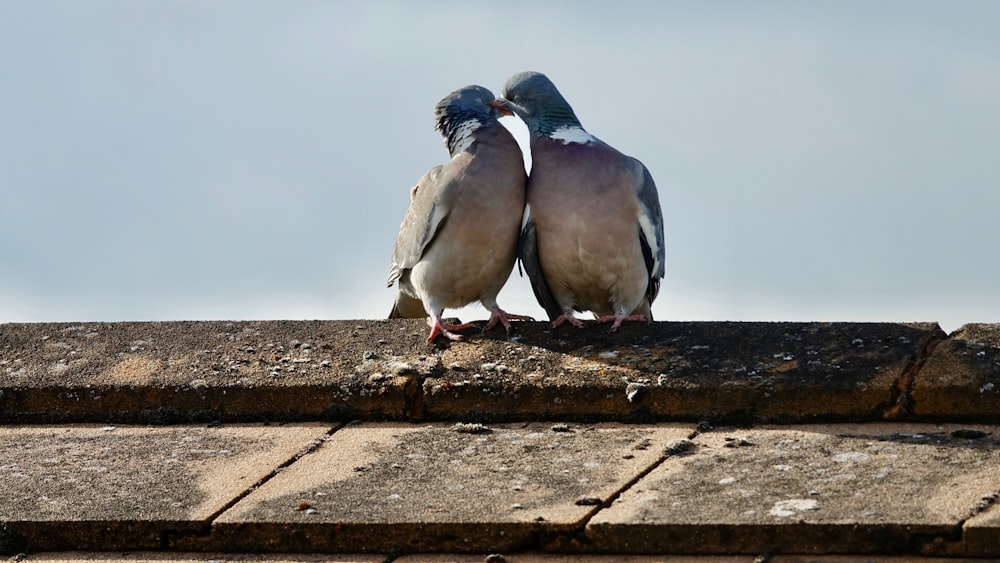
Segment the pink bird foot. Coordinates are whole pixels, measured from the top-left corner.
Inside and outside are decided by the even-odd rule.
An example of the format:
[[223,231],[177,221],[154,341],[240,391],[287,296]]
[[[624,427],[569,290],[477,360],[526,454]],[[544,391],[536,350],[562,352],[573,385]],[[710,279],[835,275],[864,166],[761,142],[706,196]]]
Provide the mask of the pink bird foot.
[[556,318],[552,324],[552,328],[555,328],[566,322],[567,322],[578,328],[584,328],[584,323],[579,319],[575,317],[572,311],[565,311],[561,316]]
[[455,332],[472,327],[472,323],[450,324],[446,324],[442,322],[440,318],[435,319],[428,316],[428,324],[431,328],[431,332],[427,339],[427,343],[431,344],[439,334],[444,336],[450,340],[455,341],[463,341],[465,337]]
[[499,322],[508,333],[511,327],[510,320],[527,321],[534,321],[534,318],[528,316],[508,313],[497,307],[493,307],[490,318],[483,330],[484,333],[494,327]]
[[611,329],[611,332],[615,332],[621,325],[625,321],[647,321],[648,319],[643,315],[629,315],[618,314],[614,315],[601,316],[597,320],[598,323],[603,323],[612,322],[614,323]]

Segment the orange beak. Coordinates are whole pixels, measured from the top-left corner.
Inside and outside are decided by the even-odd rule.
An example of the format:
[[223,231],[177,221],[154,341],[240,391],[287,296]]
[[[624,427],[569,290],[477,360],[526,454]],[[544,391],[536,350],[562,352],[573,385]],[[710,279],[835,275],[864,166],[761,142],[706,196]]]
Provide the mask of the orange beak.
[[489,103],[490,105],[501,113],[502,116],[510,116],[514,115],[512,111],[508,108],[506,104],[506,100],[500,99],[495,99]]

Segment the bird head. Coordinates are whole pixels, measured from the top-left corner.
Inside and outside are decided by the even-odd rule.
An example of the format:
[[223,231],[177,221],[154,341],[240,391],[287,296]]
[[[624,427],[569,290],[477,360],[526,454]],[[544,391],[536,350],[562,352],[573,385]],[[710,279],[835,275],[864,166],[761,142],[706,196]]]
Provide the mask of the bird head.
[[456,126],[459,122],[471,119],[476,119],[482,122],[497,118],[506,114],[493,105],[494,95],[490,90],[478,85],[470,85],[452,92],[440,100],[435,108],[436,129],[444,134],[444,128],[450,123]]
[[490,90],[478,85],[470,85],[452,92],[439,101],[435,108],[436,129],[443,137],[453,155],[462,148],[467,147],[470,137],[474,131],[487,124],[494,122],[501,116],[509,113],[493,105],[494,95]]
[[498,108],[512,112],[522,119],[533,134],[547,135],[558,128],[581,125],[571,107],[548,77],[539,72],[527,71],[512,75],[506,82],[502,91],[502,97],[493,103]]

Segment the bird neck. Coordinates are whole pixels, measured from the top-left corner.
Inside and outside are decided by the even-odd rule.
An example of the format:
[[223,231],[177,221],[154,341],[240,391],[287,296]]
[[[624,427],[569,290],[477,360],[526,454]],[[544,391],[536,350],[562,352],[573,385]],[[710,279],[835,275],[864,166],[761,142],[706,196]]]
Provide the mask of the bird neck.
[[470,117],[457,119],[445,117],[440,120],[438,129],[442,135],[448,148],[450,155],[453,157],[468,149],[475,139],[474,132],[483,127],[483,122],[474,117]]
[[586,134],[571,108],[567,107],[556,106],[547,109],[543,112],[532,118],[528,124],[532,134],[562,140],[560,136],[562,132],[571,130],[576,131],[580,131]]

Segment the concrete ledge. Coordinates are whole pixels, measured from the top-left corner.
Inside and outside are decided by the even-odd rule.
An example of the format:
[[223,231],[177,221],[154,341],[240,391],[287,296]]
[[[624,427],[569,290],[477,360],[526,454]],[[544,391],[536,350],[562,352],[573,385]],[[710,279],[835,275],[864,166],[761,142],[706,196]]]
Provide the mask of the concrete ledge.
[[143,427],[85,426],[61,427],[37,426],[0,428],[3,456],[0,469],[0,553],[47,550],[156,550],[164,548],[170,537],[203,534],[212,520],[242,495],[324,439],[331,427],[322,425],[278,427]]
[[6,427],[1,435],[5,456],[0,466],[0,553],[70,550],[125,551],[315,553],[489,553],[754,555],[769,554],[845,554],[974,557],[1000,557],[995,500],[1000,491],[1000,427],[911,424],[808,425],[696,431],[693,425],[570,424],[537,422],[490,425],[360,423],[332,429],[321,425],[202,427]]
[[915,381],[912,394],[914,401],[913,414],[919,417],[943,419],[948,418],[953,420],[964,413],[986,415],[990,413],[1000,416],[1000,324],[970,324],[964,326],[935,348]]
[[1000,407],[1000,349],[997,340],[970,340],[967,334],[996,334],[996,325],[971,325],[949,340],[935,323],[633,323],[612,334],[603,326],[548,328],[547,323],[517,323],[509,339],[502,331],[470,334],[470,341],[431,347],[422,342],[426,327],[421,320],[364,321],[93,323],[0,324],[0,423],[118,422],[141,423],[385,420],[417,420],[502,422],[531,419],[648,422],[783,423],[905,420],[991,421]]
[[[662,459],[664,445],[689,435],[693,428],[608,425],[563,428],[541,423],[502,427],[430,425],[419,426],[387,424],[349,426],[335,434],[325,447],[290,468],[230,509],[214,523],[211,541],[232,550],[257,551],[280,547],[297,551],[495,551],[508,552],[537,547],[539,536],[573,535],[593,512],[636,477]],[[295,510],[307,501],[311,510]]]
[[412,377],[389,377],[375,382],[354,369],[364,361],[365,352],[377,348],[379,340],[389,337],[406,358],[422,353],[419,338],[410,343],[384,321],[276,322],[174,322],[154,323],[0,324],[0,421],[38,423],[97,421],[148,423],[332,420],[356,418],[402,418],[408,410],[406,385],[414,385]]
[[[208,562],[233,563],[264,561],[275,563],[405,563],[762,563],[859,563],[857,556],[818,556],[789,555],[769,557],[759,556],[699,556],[597,555],[536,553],[501,554],[497,553],[469,554],[432,554],[404,555],[397,558],[386,554],[370,555],[335,554],[331,555],[313,554],[274,554],[168,552],[108,553],[55,552],[51,553],[27,554],[11,559],[10,563],[30,562],[35,563],[158,563],[167,562],[204,563]],[[917,556],[892,556],[870,557],[860,559],[866,563],[981,563],[984,559],[948,558],[933,558]]]
[[[7,561],[11,563],[29,562],[34,563],[220,563],[239,563],[256,562],[279,563],[385,563],[387,559],[386,555],[370,554],[289,554],[285,555],[240,553],[154,552],[145,551],[120,553],[110,552],[50,552],[30,554],[22,554]],[[693,561],[690,563],[720,563],[712,561]],[[742,561],[738,563],[751,563]]]
[[983,428],[981,438],[967,439],[959,427],[919,425],[905,426],[868,424],[774,427],[708,432],[695,438],[696,451],[658,467],[588,523],[587,535],[606,551],[657,553],[675,549],[683,553],[893,553],[920,552],[940,555],[996,552],[974,535],[964,536],[965,529],[1000,490],[1000,451],[993,436],[997,428]]
[[698,562],[913,561],[923,557],[1000,557],[1000,426],[1000,325],[968,325],[948,337],[933,323],[631,323],[614,335],[602,326],[551,330],[546,323],[518,323],[512,334],[471,332],[467,342],[427,346],[423,321],[220,322],[0,324],[0,553],[37,561],[194,561],[220,553],[311,553],[281,556],[286,561],[655,561],[670,560]]
[[[479,554],[430,554],[404,555],[397,558],[386,554],[281,554],[169,552],[109,553],[56,552],[52,553],[27,554],[11,559],[10,563],[30,562],[35,563],[158,563],[166,562],[203,563],[209,562],[236,563],[263,561],[274,563],[401,563],[762,563],[859,563],[857,556],[824,556],[782,555],[771,557],[757,556],[703,556],[599,555],[535,553],[530,552],[513,554],[485,553]],[[935,558],[916,556],[869,556],[860,560],[869,563],[981,563],[984,559],[950,558]]]
[[546,325],[515,343],[484,341],[476,347],[454,346],[440,354],[446,372],[425,378],[423,399],[425,416],[432,419],[461,419],[462,415],[488,420],[544,418],[565,420],[681,421],[738,423],[884,420],[910,417],[909,385],[927,353],[944,335],[935,324],[773,323],[653,323],[649,325],[630,325],[615,335],[600,326],[582,330],[548,330]]

